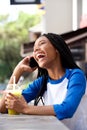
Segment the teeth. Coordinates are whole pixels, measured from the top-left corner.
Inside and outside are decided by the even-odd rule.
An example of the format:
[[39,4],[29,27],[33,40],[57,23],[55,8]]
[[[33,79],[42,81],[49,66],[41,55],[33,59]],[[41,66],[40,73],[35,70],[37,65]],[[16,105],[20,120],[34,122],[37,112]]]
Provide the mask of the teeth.
[[37,54],[37,57],[40,58],[44,57],[44,54]]
[[40,54],[37,54],[37,56],[38,58]]

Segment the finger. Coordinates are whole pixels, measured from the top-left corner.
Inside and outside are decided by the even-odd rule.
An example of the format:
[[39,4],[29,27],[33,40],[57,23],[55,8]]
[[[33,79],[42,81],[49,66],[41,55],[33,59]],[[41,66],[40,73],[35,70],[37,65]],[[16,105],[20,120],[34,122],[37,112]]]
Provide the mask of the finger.
[[10,101],[9,100],[5,100],[5,102],[6,108],[10,108]]
[[7,95],[8,98],[13,99],[17,99],[18,97],[12,93],[10,91]]
[[10,94],[12,93],[7,93],[5,96],[5,100],[9,101],[8,100],[10,101],[15,99],[14,95]]

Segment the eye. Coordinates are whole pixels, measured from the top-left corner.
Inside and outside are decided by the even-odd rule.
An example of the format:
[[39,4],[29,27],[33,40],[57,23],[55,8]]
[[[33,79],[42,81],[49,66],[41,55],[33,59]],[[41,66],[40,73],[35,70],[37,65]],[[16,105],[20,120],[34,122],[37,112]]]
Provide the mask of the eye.
[[47,42],[43,41],[38,44],[41,45],[42,45],[46,43]]
[[41,40],[43,41],[39,41],[35,46],[34,44],[33,52],[36,52],[39,48],[41,46],[47,43],[45,42],[47,41]]
[[44,42],[40,42],[39,45],[45,44],[44,43]]

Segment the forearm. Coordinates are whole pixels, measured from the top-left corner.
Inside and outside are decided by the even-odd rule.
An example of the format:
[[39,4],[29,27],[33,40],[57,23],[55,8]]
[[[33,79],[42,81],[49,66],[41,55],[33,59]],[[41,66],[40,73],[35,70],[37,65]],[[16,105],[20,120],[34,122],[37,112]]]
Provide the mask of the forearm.
[[29,67],[29,57],[26,57],[21,61],[19,63],[15,68],[11,77],[9,81],[9,84],[13,84],[14,80],[14,75],[15,77],[15,83],[17,83],[18,82],[21,75],[25,72],[29,72],[29,73],[34,71],[36,68],[33,68]]
[[15,83],[17,83],[18,82],[20,77],[22,74],[21,69],[18,67],[16,67],[13,72],[8,83],[9,84],[13,84],[14,82],[14,76],[15,78]]
[[8,84],[13,84],[14,82],[14,76],[15,78],[15,83],[17,83],[18,82],[21,75],[16,75],[18,74],[13,73],[10,78]]
[[30,106],[27,107],[29,108],[25,109],[24,114],[35,115],[53,115],[54,117],[55,113],[53,107],[54,106],[34,106],[30,105]]

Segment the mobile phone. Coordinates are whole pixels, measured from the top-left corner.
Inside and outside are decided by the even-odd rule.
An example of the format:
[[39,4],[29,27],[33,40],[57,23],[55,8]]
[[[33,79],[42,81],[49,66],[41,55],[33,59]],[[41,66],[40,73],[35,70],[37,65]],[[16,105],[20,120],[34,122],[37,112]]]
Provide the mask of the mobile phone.
[[38,65],[38,64],[34,58],[32,57],[31,56],[29,63],[29,65],[31,68],[39,66]]

